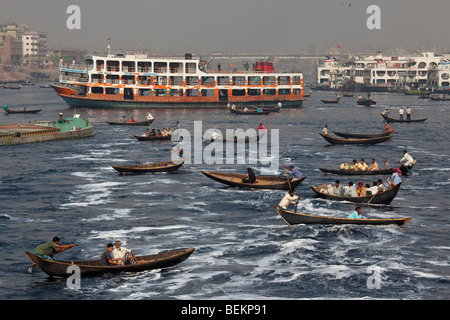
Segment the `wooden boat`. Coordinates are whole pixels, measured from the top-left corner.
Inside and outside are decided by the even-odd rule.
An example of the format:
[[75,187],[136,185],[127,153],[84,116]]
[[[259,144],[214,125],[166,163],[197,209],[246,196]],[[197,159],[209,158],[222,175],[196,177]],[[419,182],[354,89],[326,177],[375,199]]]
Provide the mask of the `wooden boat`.
[[334,103],[338,103],[340,99],[339,97],[331,100],[321,99],[320,98],[321,102],[328,104]]
[[390,122],[411,123],[409,122],[423,122],[427,120],[427,118],[417,119],[413,119],[409,120],[405,119],[403,120],[391,118],[387,116],[382,114],[382,118],[383,117],[385,121]]
[[390,133],[386,133],[370,134],[349,133],[347,133],[332,131],[335,135],[346,138],[370,138],[385,137],[390,135]]
[[140,263],[130,265],[118,266],[99,266],[99,260],[81,261],[58,261],[43,259],[30,252],[26,252],[31,261],[35,263],[39,268],[50,276],[55,277],[68,277],[73,273],[67,273],[67,268],[72,265],[79,266],[82,277],[97,276],[108,273],[131,272],[139,272],[147,270],[167,268],[179,264],[188,258],[195,250],[194,248],[174,250],[151,255],[139,256],[136,257]]
[[356,203],[360,203],[381,204],[386,204],[384,205],[390,204],[397,194],[402,183],[398,183],[393,189],[382,192],[376,193],[378,194],[359,197],[340,196],[326,193],[320,191],[320,188],[315,186],[311,186],[311,189],[320,197],[326,199],[338,201],[348,201]]
[[106,121],[107,124],[112,125],[121,125],[138,126],[149,126],[154,120],[155,119],[152,119],[148,120],[132,122],[112,121]]
[[392,169],[371,171],[367,170],[363,171],[359,170],[349,170],[333,169],[319,168],[322,172],[326,173],[342,175],[379,175],[392,174]]
[[392,138],[393,137],[392,135],[380,137],[370,138],[355,138],[353,139],[349,138],[347,139],[343,138],[333,137],[329,135],[325,135],[321,133],[319,133],[325,140],[332,144],[357,144],[361,145],[362,144],[375,144],[384,142]]
[[241,115],[261,115],[268,114],[272,112],[271,110],[260,110],[262,111],[253,110],[249,109],[248,111],[234,109],[230,108],[230,113]]
[[343,95],[345,97],[353,97],[353,94],[346,92],[344,92]]
[[332,217],[313,215],[294,212],[282,209],[275,205],[274,206],[275,210],[288,225],[305,224],[325,224],[338,225],[345,224],[368,225],[391,225],[393,224],[401,226],[409,222],[412,218],[411,217],[405,218],[376,219],[368,219],[364,218],[360,219],[343,218],[337,217]]
[[172,136],[151,136],[153,135],[148,136],[144,134],[142,135],[134,135],[135,138],[141,141],[156,141],[167,140],[171,140]]
[[446,101],[450,100],[450,96],[449,96],[445,94],[430,94],[429,97],[430,100],[439,101]]
[[4,109],[5,112],[9,114],[14,114],[25,113],[34,114],[39,112],[43,110],[44,109],[29,109],[31,110],[25,109],[12,109],[6,108],[8,109]]
[[362,98],[364,99],[360,100],[357,101],[358,105],[369,106],[376,105],[377,102],[373,100],[369,99]]
[[182,163],[177,164],[171,161],[166,161],[168,162],[163,162],[147,164],[127,165],[113,165],[112,168],[122,173],[145,173],[166,172],[172,172],[178,170],[182,165]]
[[211,179],[230,186],[237,187],[253,188],[262,189],[286,190],[293,189],[302,183],[306,178],[306,176],[292,182],[292,178],[288,183],[287,177],[265,176],[256,176],[256,179],[255,183],[248,183],[242,182],[242,178],[246,177],[246,174],[240,174],[226,173],[206,171],[201,171],[204,175]]

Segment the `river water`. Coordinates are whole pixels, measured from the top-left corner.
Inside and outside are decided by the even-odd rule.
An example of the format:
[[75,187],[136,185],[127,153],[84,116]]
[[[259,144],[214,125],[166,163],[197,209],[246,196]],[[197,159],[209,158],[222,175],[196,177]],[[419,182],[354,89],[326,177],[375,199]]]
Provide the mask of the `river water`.
[[[84,139],[4,147],[0,148],[0,252],[3,258],[0,267],[0,299],[45,300],[155,299],[198,300],[381,299],[449,299],[450,274],[449,269],[449,191],[450,181],[448,115],[450,108],[446,102],[435,102],[401,94],[374,93],[375,107],[358,107],[355,98],[341,98],[341,103],[325,105],[318,99],[334,97],[332,92],[313,91],[311,98],[300,109],[288,109],[262,116],[237,116],[220,109],[194,109],[150,110],[155,119],[152,128],[166,127],[180,121],[183,128],[193,132],[195,122],[201,121],[203,130],[210,128],[256,128],[261,121],[266,128],[279,130],[278,174],[284,176],[283,164],[296,166],[308,177],[295,191],[303,196],[298,206],[298,212],[344,217],[354,210],[355,204],[317,199],[309,186],[340,180],[344,183],[360,180],[371,183],[373,178],[324,175],[318,167],[337,168],[340,163],[363,158],[368,162],[374,156],[380,164],[384,156],[393,164],[400,159],[405,148],[418,161],[411,176],[403,177],[402,187],[390,206],[363,206],[363,215],[374,218],[412,217],[412,221],[401,227],[301,225],[288,226],[272,208],[284,197],[285,191],[242,189],[224,186],[203,176],[202,170],[244,173],[249,164],[187,164],[176,172],[148,175],[119,175],[110,165],[168,161],[175,143],[139,141],[132,136],[143,132],[144,127],[109,126],[105,121],[119,119],[124,115],[141,119],[148,110],[75,110],[95,126],[96,136]],[[171,249],[193,247],[197,250],[185,261],[170,269],[83,279],[79,290],[68,289],[65,280],[53,280],[37,268],[31,273],[27,272],[30,262],[25,253],[56,235],[62,239],[61,244],[75,243],[76,247],[58,255],[56,259],[85,260],[99,258],[108,242],[119,240],[137,255],[150,254]],[[41,113],[34,115],[0,115],[0,124],[56,119],[60,112],[69,117],[74,112],[53,91],[35,85],[16,90],[0,89],[0,103],[13,107],[44,108]],[[413,108],[413,118],[429,118],[425,123],[390,124],[396,131],[393,140],[372,146],[350,146],[330,145],[318,134],[326,123],[330,131],[376,132],[385,128],[379,112],[390,107],[395,117],[400,106]],[[251,165],[257,171],[262,165]]]

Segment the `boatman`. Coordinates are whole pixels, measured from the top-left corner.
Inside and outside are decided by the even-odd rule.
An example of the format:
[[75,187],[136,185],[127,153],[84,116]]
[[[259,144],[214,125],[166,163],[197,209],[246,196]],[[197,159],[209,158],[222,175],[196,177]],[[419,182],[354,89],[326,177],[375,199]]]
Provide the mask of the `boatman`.
[[328,131],[327,130],[328,126],[326,124],[325,127],[324,127],[322,132],[324,136],[325,135],[328,135]]
[[[60,245],[60,238],[56,236],[54,236],[52,241],[49,241],[40,245],[35,248],[34,253],[36,256],[42,259],[53,260],[53,255],[66,250],[75,246],[75,244],[65,245]],[[32,268],[36,266],[36,264],[33,264],[32,266],[27,269],[30,273],[32,272]]]
[[290,166],[289,169],[290,173],[289,174],[293,176],[292,181],[295,181],[300,179],[303,178],[303,175],[298,168],[294,167],[295,166]]
[[415,160],[407,153],[407,149],[403,151],[403,156],[399,161],[400,165],[401,163],[400,169],[402,173],[406,175],[415,163]]
[[294,204],[300,199],[300,195],[298,196],[294,196],[294,190],[290,190],[288,194],[286,194],[280,202],[278,206],[284,210],[286,210],[289,204]]
[[410,110],[409,105],[406,110],[407,120],[411,120],[411,108]]

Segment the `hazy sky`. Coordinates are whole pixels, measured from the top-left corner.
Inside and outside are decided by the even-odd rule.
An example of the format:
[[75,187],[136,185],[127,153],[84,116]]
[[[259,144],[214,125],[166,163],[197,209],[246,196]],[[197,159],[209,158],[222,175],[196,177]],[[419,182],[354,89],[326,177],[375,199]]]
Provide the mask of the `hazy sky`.
[[[251,0],[35,0],[0,0],[0,24],[10,21],[29,24],[33,29],[48,33],[48,47],[78,47],[93,51],[104,52],[106,48],[106,38],[111,35],[113,49],[147,49],[153,52],[196,53],[226,52],[231,53],[262,53],[266,52],[293,53],[314,49],[323,52],[340,44],[342,52],[360,51],[369,48],[375,51],[401,47],[413,51],[422,47],[447,49],[450,45],[448,33],[448,19],[450,11],[450,0]],[[381,30],[369,30],[365,24],[370,15],[365,12],[370,5],[378,5],[381,10]],[[69,30],[65,24],[70,15],[65,12],[70,4],[81,8],[81,30]]]

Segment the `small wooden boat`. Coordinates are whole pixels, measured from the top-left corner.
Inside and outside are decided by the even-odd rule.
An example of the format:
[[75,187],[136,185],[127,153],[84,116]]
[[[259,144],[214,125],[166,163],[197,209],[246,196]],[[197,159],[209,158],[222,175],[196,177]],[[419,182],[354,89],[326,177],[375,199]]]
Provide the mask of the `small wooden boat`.
[[429,97],[430,100],[439,101],[446,101],[450,100],[450,96],[445,94],[430,94]]
[[331,100],[321,99],[320,98],[321,102],[328,104],[334,103],[338,103],[340,100],[339,96],[338,98],[333,99]]
[[285,190],[293,189],[302,183],[306,178],[306,176],[294,181],[291,179],[288,184],[287,177],[263,176],[256,176],[256,180],[254,183],[250,183],[242,182],[242,180],[247,174],[240,174],[226,173],[206,171],[201,171],[204,175],[211,179],[230,186],[237,187],[253,188],[262,189]]
[[385,121],[390,122],[410,123],[413,122],[423,122],[427,120],[427,118],[417,119],[413,119],[409,120],[405,119],[403,120],[391,118],[387,116],[382,114],[382,118],[383,117]]
[[353,94],[352,94],[348,92],[344,92],[343,95],[345,97],[353,97]]
[[31,261],[35,263],[39,268],[50,276],[55,277],[69,277],[73,273],[67,273],[67,268],[72,265],[78,266],[82,277],[97,276],[108,273],[131,272],[138,272],[155,269],[159,269],[171,267],[180,263],[187,259],[195,250],[194,248],[174,250],[152,255],[138,256],[136,257],[139,263],[135,264],[119,266],[100,266],[100,260],[80,261],[58,261],[43,259],[30,252],[26,252]]
[[346,138],[372,138],[385,137],[390,135],[390,133],[386,133],[370,134],[349,133],[347,133],[332,131],[335,135]]
[[268,114],[272,112],[271,110],[263,110],[259,111],[251,109],[246,110],[248,111],[235,109],[230,108],[230,113],[241,115],[261,115]]
[[135,138],[141,141],[159,141],[164,140],[168,141],[171,140],[172,136],[158,136],[148,135],[142,134],[144,135],[134,135]]
[[322,172],[326,173],[342,175],[379,175],[392,174],[392,169],[371,171],[367,170],[363,171],[359,170],[349,170],[333,169],[319,168]]
[[107,124],[112,125],[120,125],[137,126],[149,126],[154,120],[155,119],[150,119],[148,120],[132,122],[113,121],[106,121]]
[[357,101],[358,105],[369,106],[376,105],[377,102],[373,100],[369,99],[362,98],[364,99],[360,100]]
[[3,84],[3,88],[6,89],[21,89],[22,85],[20,84]]
[[321,191],[319,187],[311,186],[311,189],[320,197],[326,199],[338,201],[347,201],[356,203],[360,203],[381,204],[386,204],[384,205],[390,204],[397,194],[402,183],[399,183],[392,189],[382,192],[378,192],[377,194],[360,197],[339,196],[327,193]]
[[319,133],[325,140],[332,144],[356,144],[360,145],[375,144],[384,142],[392,138],[394,136],[392,135],[379,137],[371,138],[352,138],[354,139],[348,138],[347,139],[343,138],[333,137],[329,135],[325,135],[321,133]]
[[182,165],[182,163],[177,164],[171,161],[167,161],[165,162],[154,163],[148,164],[126,165],[113,165],[112,168],[122,173],[145,173],[166,172],[172,172],[178,170]]
[[6,108],[8,109],[4,109],[5,112],[9,114],[18,114],[20,113],[33,114],[37,113],[43,110],[44,109],[12,109]]
[[405,224],[409,222],[412,218],[411,217],[405,218],[374,219],[365,219],[367,218],[357,219],[334,217],[320,216],[300,213],[284,210],[275,205],[273,206],[277,212],[288,225],[305,224],[325,224],[338,225],[345,224],[368,225],[392,225],[394,224],[400,226]]

